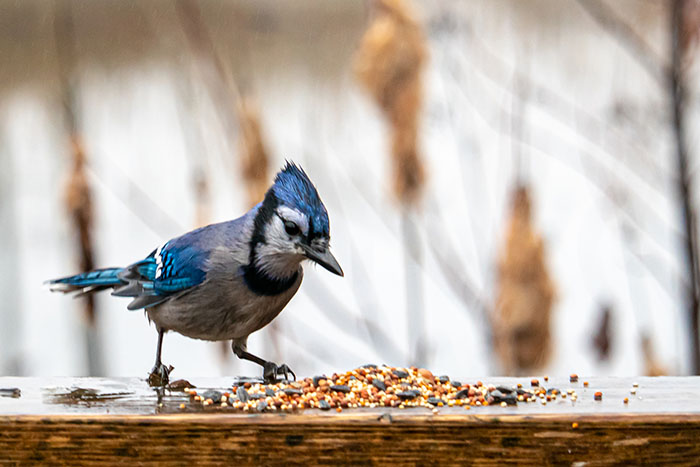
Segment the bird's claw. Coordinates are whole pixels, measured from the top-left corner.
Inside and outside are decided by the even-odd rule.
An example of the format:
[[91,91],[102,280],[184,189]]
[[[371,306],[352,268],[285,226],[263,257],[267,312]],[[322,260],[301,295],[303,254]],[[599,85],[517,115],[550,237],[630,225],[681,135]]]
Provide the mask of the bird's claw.
[[161,363],[161,364],[154,366],[149,375],[147,381],[150,387],[162,387],[166,386],[169,382],[169,374],[174,368],[171,364],[167,367]]
[[278,382],[278,376],[282,376],[284,381],[289,381],[289,375],[292,376],[294,381],[296,381],[296,375],[286,364],[278,365],[273,362],[268,361],[264,363],[263,370],[263,378],[265,382],[269,384],[273,384]]

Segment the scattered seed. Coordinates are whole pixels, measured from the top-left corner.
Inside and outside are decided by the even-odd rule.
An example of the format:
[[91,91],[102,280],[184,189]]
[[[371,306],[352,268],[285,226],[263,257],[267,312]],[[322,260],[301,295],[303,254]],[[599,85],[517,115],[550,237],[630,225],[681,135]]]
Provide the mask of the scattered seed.
[[408,400],[416,398],[421,393],[417,389],[413,389],[413,390],[402,391],[398,393],[397,392],[397,396],[401,398],[401,399]]
[[372,385],[381,391],[386,391],[386,384],[381,380],[377,378],[374,378],[372,381]]
[[573,429],[577,429],[579,426],[580,425],[576,422],[573,422],[571,426],[572,426]]
[[206,390],[202,395],[202,397],[206,400],[210,399],[213,401],[221,402],[222,393],[220,391],[212,390]]
[[538,387],[539,385],[539,381],[536,379],[532,379],[531,382],[531,386],[534,387]]
[[594,397],[595,400],[597,401],[601,401],[603,396],[602,392],[598,391],[599,392],[595,392]]
[[238,387],[237,391],[236,389],[236,394],[238,398],[241,402],[246,403],[250,400],[249,394],[245,388],[243,387]]
[[584,387],[588,387],[589,385],[588,381],[584,381],[583,384]]
[[245,382],[223,392],[208,390],[199,395],[193,387],[184,388],[192,401],[196,401],[205,406],[248,412],[294,411],[315,408],[322,410],[336,409],[339,413],[344,409],[366,407],[397,407],[401,409],[422,407],[437,411],[440,407],[464,406],[467,411],[472,406],[485,406],[498,404],[504,406],[540,400],[543,405],[549,400],[555,400],[560,391],[553,388],[547,390],[538,386],[528,390],[522,389],[522,382],[513,387],[489,385],[479,381],[472,385],[450,380],[447,375],[436,377],[429,370],[412,367],[404,369],[366,365],[344,373],[304,378],[293,383],[283,382],[268,384]]
[[12,387],[10,388],[0,388],[0,397],[4,397],[17,398],[21,397],[21,392],[20,388]]
[[578,375],[574,373],[570,375],[570,379],[568,380],[573,383],[578,382]]
[[351,389],[349,386],[345,385],[331,385],[331,390],[338,392],[344,393],[348,393],[352,390]]
[[625,404],[628,404],[629,400],[626,396],[623,400],[624,405]]

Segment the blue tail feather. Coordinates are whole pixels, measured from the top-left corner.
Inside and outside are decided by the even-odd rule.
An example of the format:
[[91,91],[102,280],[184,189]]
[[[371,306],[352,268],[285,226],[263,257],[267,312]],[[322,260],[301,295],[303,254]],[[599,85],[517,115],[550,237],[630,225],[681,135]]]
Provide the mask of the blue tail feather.
[[91,271],[75,275],[47,281],[52,291],[60,291],[65,293],[87,289],[86,291],[97,291],[112,287],[124,283],[118,278],[119,273],[123,271],[123,268],[105,268]]

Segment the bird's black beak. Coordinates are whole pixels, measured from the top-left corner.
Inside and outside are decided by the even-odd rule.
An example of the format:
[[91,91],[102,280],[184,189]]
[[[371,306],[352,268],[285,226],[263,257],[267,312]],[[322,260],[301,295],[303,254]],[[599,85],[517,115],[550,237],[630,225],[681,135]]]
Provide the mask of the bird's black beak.
[[307,246],[303,246],[306,257],[320,265],[331,272],[342,277],[344,274],[342,269],[334,256],[331,254],[329,249],[317,249]]

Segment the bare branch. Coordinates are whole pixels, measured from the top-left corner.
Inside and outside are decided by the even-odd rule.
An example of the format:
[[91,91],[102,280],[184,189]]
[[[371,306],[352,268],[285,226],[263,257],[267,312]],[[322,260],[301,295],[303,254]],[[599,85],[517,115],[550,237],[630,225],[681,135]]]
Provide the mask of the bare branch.
[[672,62],[670,87],[673,109],[673,128],[675,137],[677,165],[680,181],[679,185],[680,197],[685,233],[684,247],[688,272],[691,278],[691,287],[687,296],[692,348],[691,361],[694,375],[700,374],[700,290],[698,264],[698,251],[695,212],[692,202],[693,196],[693,190],[692,181],[688,173],[689,159],[686,138],[685,92],[686,93],[682,62],[684,53],[681,40],[681,31],[683,27],[683,7],[686,0],[674,0],[672,7],[671,42]]

